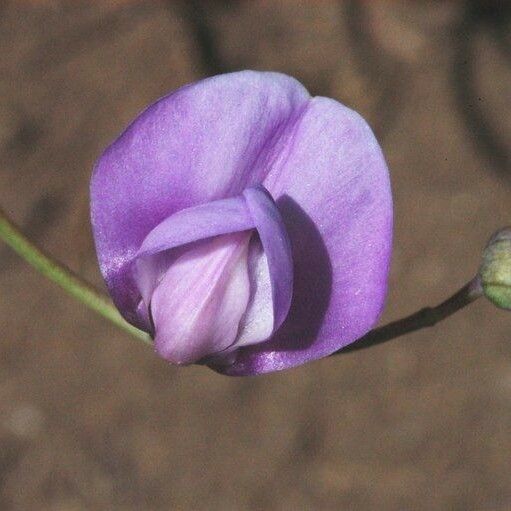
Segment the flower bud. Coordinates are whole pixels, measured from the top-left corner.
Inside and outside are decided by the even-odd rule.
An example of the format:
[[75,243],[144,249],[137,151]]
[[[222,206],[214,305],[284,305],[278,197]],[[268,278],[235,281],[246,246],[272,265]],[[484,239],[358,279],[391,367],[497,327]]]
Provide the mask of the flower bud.
[[511,227],[506,227],[496,232],[489,241],[483,253],[483,260],[480,271],[481,282],[485,296],[498,307],[505,309],[511,309]]

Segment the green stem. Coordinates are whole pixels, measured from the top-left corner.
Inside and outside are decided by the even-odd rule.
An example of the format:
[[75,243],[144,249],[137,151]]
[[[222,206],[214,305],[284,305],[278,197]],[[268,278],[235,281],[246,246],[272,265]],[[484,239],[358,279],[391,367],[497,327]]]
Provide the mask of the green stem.
[[0,237],[20,256],[42,274],[59,285],[66,291],[87,306],[114,324],[145,343],[151,344],[152,342],[148,334],[132,326],[124,320],[115,307],[105,295],[83,280],[64,265],[52,259],[31,243],[11,221],[5,213],[0,208]]

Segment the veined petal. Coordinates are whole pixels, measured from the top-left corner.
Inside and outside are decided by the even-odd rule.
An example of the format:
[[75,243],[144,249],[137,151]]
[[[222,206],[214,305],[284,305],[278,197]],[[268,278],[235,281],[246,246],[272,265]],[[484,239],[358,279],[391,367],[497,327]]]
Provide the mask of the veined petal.
[[236,340],[240,320],[246,309],[250,292],[247,263],[247,253],[250,233],[238,233],[221,236],[202,242],[196,247],[190,248],[170,266],[152,296],[151,311],[156,333],[155,348],[162,357],[176,364],[189,364],[226,349]]

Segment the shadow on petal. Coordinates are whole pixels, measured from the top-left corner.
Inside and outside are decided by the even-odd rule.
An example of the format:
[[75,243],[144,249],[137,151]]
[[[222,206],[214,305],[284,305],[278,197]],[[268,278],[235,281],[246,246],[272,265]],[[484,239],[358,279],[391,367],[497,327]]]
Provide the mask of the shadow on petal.
[[296,201],[287,195],[283,195],[276,202],[281,214],[291,241],[294,266],[294,287],[291,308],[285,321],[270,343],[274,350],[303,350],[313,344],[321,326],[330,301],[332,286],[332,269],[328,252],[318,229],[312,220]]

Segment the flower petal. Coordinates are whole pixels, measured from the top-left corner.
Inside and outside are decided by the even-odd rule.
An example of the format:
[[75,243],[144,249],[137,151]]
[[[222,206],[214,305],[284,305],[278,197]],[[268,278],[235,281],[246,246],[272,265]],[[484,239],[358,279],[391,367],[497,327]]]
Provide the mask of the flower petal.
[[375,323],[383,306],[390,258],[392,231],[392,203],[388,172],[384,158],[371,130],[358,114],[336,102],[325,98],[314,98],[292,131],[286,134],[288,149],[285,156],[276,161],[263,183],[276,200],[291,240],[294,265],[294,294],[289,315],[274,337],[267,342],[241,348],[233,364],[211,366],[220,372],[233,375],[258,374],[288,368],[328,355],[364,335]]
[[252,229],[255,225],[249,209],[244,198],[240,196],[210,202],[176,212],[158,225],[147,235],[136,255],[135,266],[135,278],[146,305],[149,306],[150,297],[156,285],[172,262],[162,253],[186,244],[215,236]]
[[[235,342],[230,348],[233,350],[240,347],[258,343],[266,340],[271,336],[275,329],[275,311],[272,288],[272,284],[267,257],[262,247],[260,240],[252,238],[249,248],[248,260],[250,287],[251,292],[248,304],[245,312],[241,319],[240,323],[239,332]],[[229,356],[227,359],[227,364],[233,358]],[[219,361],[223,358],[225,354],[220,354]]]
[[291,303],[293,288],[293,264],[290,240],[280,213],[269,193],[264,187],[260,186],[246,189],[243,193],[260,238],[266,256],[272,288],[274,319],[274,331],[280,327],[288,314]]
[[[201,296],[193,297],[188,284],[192,281],[204,296],[217,297],[217,317],[221,316],[222,309],[229,308],[229,294],[223,297],[223,282],[229,280],[228,271],[239,271],[238,266],[229,265],[222,258],[218,259],[217,242],[212,238],[231,239],[222,235],[256,229],[259,237],[252,240],[244,264],[249,282],[249,301],[238,300],[239,304],[244,303],[243,315],[232,320],[239,324],[237,337],[228,336],[218,344],[219,348],[212,351],[212,355],[227,348],[257,343],[267,339],[282,323],[289,310],[292,296],[292,266],[291,245],[278,209],[268,192],[263,187],[247,188],[241,196],[212,202],[182,210],[169,217],[151,231],[143,242],[134,262],[135,277],[147,309],[151,307],[155,319],[154,304],[158,304],[158,315],[164,302],[167,308],[167,314],[171,319],[155,324],[156,338],[165,339],[164,344],[166,350],[178,345],[186,338],[190,351],[195,344],[205,345],[203,329],[212,321],[206,318],[200,326],[197,322],[198,315],[192,312],[201,308],[196,302],[202,300]],[[208,274],[215,264],[224,264],[222,279],[209,281]],[[179,343],[174,340],[175,334],[183,327],[175,324],[177,319],[189,327]],[[188,306],[191,320],[184,319],[184,311]],[[203,307],[206,312],[212,310],[213,306]],[[198,331],[194,339],[194,327]],[[203,240],[207,243],[193,244]],[[213,290],[209,294],[208,285]],[[215,285],[220,291],[214,291]]]
[[250,289],[247,264],[247,251],[251,233],[236,233],[205,240],[196,247],[190,248],[170,266],[160,283],[152,295],[151,311],[156,333],[155,348],[162,357],[176,364],[189,364],[228,348],[235,340],[241,318],[246,309],[249,298]]
[[239,195],[247,187],[261,182],[269,171],[274,157],[282,152],[282,132],[298,119],[310,96],[299,82],[282,74],[246,71],[209,78],[182,88],[160,100],[145,110],[104,153],[96,165],[91,183],[91,218],[100,267],[114,301],[127,320],[140,326],[143,322],[137,312],[140,294],[130,271],[130,264],[146,235],[166,218],[180,210],[214,200]]

